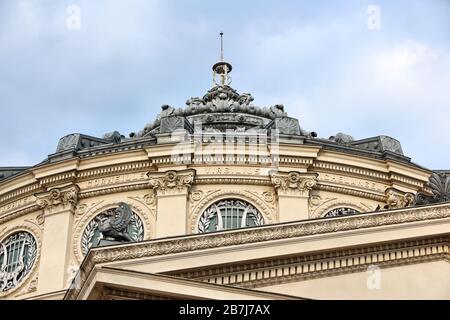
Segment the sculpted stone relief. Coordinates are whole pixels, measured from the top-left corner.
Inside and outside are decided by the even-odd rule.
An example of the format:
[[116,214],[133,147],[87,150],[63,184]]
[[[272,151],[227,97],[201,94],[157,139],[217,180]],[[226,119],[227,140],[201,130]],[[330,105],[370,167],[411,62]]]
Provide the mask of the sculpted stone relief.
[[411,193],[402,193],[391,189],[387,191],[386,198],[386,203],[387,203],[384,209],[396,209],[408,207],[413,206],[415,202],[415,196]]
[[[85,212],[81,215],[77,215],[77,219],[75,222],[73,242],[73,249],[75,260],[74,265],[79,265],[87,251],[94,241],[100,237],[99,223],[94,219],[98,218],[101,222],[105,222],[106,218],[105,213],[110,212],[117,209],[121,201],[119,199],[115,200],[103,200],[88,204],[82,204],[79,212]],[[152,195],[145,195],[141,196],[128,196],[123,202],[127,204],[131,210],[131,222],[127,228],[127,232],[131,233],[133,240],[137,241],[150,239],[154,231],[156,212],[155,202],[151,205],[147,205],[136,199],[152,199]]]
[[42,209],[46,208],[49,209],[53,209],[53,208],[61,205],[64,206],[76,206],[78,199],[78,194],[79,190],[78,186],[70,186],[72,187],[62,189],[58,188],[51,189],[50,191],[37,195],[37,199],[36,204]]
[[81,248],[83,255],[86,255],[91,247],[99,246],[103,239],[116,242],[136,242],[144,240],[144,230],[142,220],[131,209],[126,203],[119,203],[117,208],[110,209],[100,213],[92,220],[89,223],[84,230],[81,240]]

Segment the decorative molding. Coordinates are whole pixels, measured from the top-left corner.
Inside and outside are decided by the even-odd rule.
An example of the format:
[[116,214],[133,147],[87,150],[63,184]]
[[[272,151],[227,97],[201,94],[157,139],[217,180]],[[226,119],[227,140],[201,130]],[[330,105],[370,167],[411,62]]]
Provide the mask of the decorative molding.
[[34,204],[36,202],[36,198],[32,195],[28,195],[30,196],[23,197],[17,200],[4,205],[0,207],[0,216],[6,215],[8,213],[13,212],[16,210],[18,210],[30,205]]
[[316,185],[317,181],[317,174],[304,173],[294,172],[284,173],[286,172],[271,172],[270,175],[272,183],[275,189],[279,195],[293,195],[305,197],[308,197],[311,189]]
[[17,297],[31,293],[37,291],[38,280],[38,276],[37,276],[32,280],[30,281],[27,287],[22,290],[16,295]]
[[103,189],[95,191],[85,192],[79,194],[79,199],[84,199],[94,197],[111,194],[118,193],[140,190],[144,190],[149,188],[148,183],[142,183],[140,184],[128,185],[117,187]]
[[76,219],[78,219],[89,211],[96,206],[105,201],[104,200],[100,201],[92,202],[88,204],[84,203],[82,204],[78,204],[75,210],[75,215]]
[[77,171],[76,170],[72,170],[66,172],[54,175],[41,178],[39,181],[40,186],[47,188],[52,185],[55,185],[70,182],[68,183],[73,183],[76,179],[77,175]]
[[124,164],[105,167],[101,167],[93,169],[81,171],[79,172],[77,177],[78,181],[88,180],[93,178],[102,177],[113,175],[123,174],[142,171],[146,172],[153,167],[152,163],[148,161],[131,163]]
[[190,188],[194,181],[195,174],[195,170],[189,169],[190,170],[176,171],[172,170],[164,173],[149,173],[148,175],[150,180],[149,181],[150,186],[157,192],[157,195],[174,194],[178,193],[182,191],[186,191]]
[[0,225],[12,220],[16,219],[23,216],[33,212],[41,210],[39,206],[37,205],[32,205],[32,206],[18,210],[18,211],[7,214],[0,218]]
[[[209,206],[216,202],[221,200],[234,198],[243,200],[255,206],[255,208],[262,214],[266,224],[270,224],[277,220],[276,207],[276,202],[272,193],[272,199],[270,199],[269,191],[261,193],[243,190],[229,189],[218,189],[205,192],[194,191],[196,199],[200,196],[200,192],[202,196],[199,200],[193,200],[192,193],[190,197],[190,207],[188,219],[190,226],[189,228],[193,234],[197,232],[198,223],[201,215]],[[270,201],[266,201],[269,196]]]
[[414,186],[420,189],[421,187],[422,189],[425,184],[425,182],[413,178],[407,177],[407,176],[394,173],[393,172],[390,176],[391,180],[403,183]]
[[145,195],[141,196],[132,196],[128,197],[128,198],[139,202],[145,206],[147,207],[152,214],[156,217],[156,204],[157,202],[155,193],[152,190],[151,192]]
[[38,214],[35,218],[33,222],[34,223],[42,229],[43,229],[45,221],[45,217],[44,213],[39,213],[41,214]]
[[349,173],[355,176],[359,176],[365,178],[370,177],[389,183],[390,179],[390,174],[384,173],[378,171],[361,168],[339,164],[332,163],[320,161],[315,161],[312,165],[314,169],[320,169],[317,171],[325,171],[330,172],[334,174],[339,173]]
[[203,198],[204,194],[204,192],[200,190],[196,190],[191,193],[190,198],[191,203],[194,203],[199,201]]
[[386,203],[386,196],[384,196],[368,192],[342,187],[332,186],[328,185],[324,185],[320,183],[318,183],[314,188],[318,190],[344,194],[368,199],[378,201],[376,202],[381,202]]
[[0,196],[0,204],[5,205],[16,200],[17,200],[22,197],[22,198],[31,195],[33,195],[36,191],[43,190],[42,186],[40,186],[40,184],[36,182],[26,186],[4,194]]
[[356,177],[346,175],[331,173],[318,172],[318,183],[325,185],[334,185],[338,187],[343,186],[341,187],[350,188],[361,189],[361,191],[365,191],[371,193],[377,193],[375,194],[384,195],[385,191],[389,186],[388,184],[370,180],[366,178]]
[[98,189],[101,189],[115,187],[119,187],[125,185],[130,186],[128,185],[143,183],[148,181],[147,172],[133,172],[131,173],[124,173],[117,175],[105,176],[79,182],[78,184],[81,190],[85,192],[94,191]]

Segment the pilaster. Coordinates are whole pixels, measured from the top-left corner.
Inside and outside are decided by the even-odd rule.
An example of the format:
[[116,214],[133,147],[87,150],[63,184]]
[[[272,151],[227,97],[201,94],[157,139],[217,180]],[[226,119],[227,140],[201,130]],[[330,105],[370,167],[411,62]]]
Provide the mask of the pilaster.
[[317,174],[294,172],[279,172],[271,172],[271,181],[278,195],[279,215],[280,222],[286,222],[309,219],[309,202],[310,190],[317,184]]
[[189,190],[194,180],[195,174],[195,170],[186,170],[176,171],[173,170],[162,173],[149,173],[149,185],[156,191],[157,199],[156,238],[184,235],[187,233],[187,224],[188,196]]
[[44,193],[36,194],[37,204],[43,211],[44,217],[44,229],[42,241],[41,258],[39,273],[38,292],[45,293],[61,290],[66,288],[67,284],[68,271],[70,260],[73,224],[74,210],[78,200],[78,194],[79,190],[76,185],[70,185],[62,188],[54,188]]

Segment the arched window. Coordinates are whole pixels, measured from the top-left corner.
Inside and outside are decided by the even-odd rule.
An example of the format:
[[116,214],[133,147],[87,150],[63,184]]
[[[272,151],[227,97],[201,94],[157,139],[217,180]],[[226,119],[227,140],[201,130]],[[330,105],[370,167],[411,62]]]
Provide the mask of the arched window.
[[21,231],[10,236],[0,243],[0,292],[5,292],[17,286],[22,279],[31,271],[37,256],[37,248],[36,241],[30,233],[23,231]]
[[203,233],[247,227],[259,226],[264,224],[263,218],[259,211],[253,206],[245,201],[233,199],[226,199],[213,204],[204,211],[200,218],[198,227],[199,233]]
[[350,215],[359,214],[360,212],[354,209],[348,208],[338,208],[334,209],[325,214],[324,217],[333,217]]
[[85,228],[81,238],[81,252],[85,255],[88,253],[89,249],[100,246],[102,240],[116,242],[138,242],[144,240],[144,229],[142,219],[125,203],[120,203],[118,207],[106,210],[100,213],[89,222]]

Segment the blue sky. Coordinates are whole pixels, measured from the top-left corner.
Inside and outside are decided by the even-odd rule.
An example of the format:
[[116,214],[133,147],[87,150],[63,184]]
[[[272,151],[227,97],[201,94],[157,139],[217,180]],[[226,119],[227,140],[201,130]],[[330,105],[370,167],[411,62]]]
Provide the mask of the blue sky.
[[[59,138],[67,134],[77,132],[97,136],[116,130],[126,135],[140,130],[155,117],[163,103],[184,108],[186,99],[204,94],[211,86],[211,67],[219,58],[218,32],[225,31],[225,58],[233,64],[233,87],[239,91],[253,93],[256,105],[265,106],[282,103],[291,116],[297,117],[305,130],[318,132],[320,137],[328,137],[341,131],[359,139],[384,134],[399,139],[407,156],[417,163],[432,169],[450,169],[450,10],[450,0],[394,1],[243,1],[157,0],[151,1],[123,0],[0,0],[0,77],[1,145],[0,166],[34,165],[55,151]],[[67,28],[68,5],[77,5],[81,10],[79,31]],[[377,5],[381,11],[380,30],[367,28],[369,5]]]

